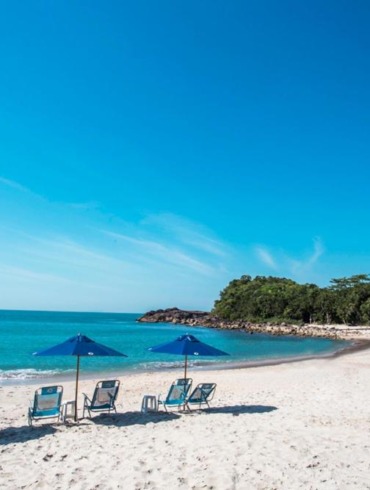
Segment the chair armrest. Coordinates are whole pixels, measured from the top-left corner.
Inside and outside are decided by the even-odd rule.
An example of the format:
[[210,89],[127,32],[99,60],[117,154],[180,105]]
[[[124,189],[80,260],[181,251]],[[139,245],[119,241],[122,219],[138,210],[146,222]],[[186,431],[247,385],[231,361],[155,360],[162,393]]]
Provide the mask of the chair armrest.
[[34,407],[34,402],[33,400],[29,400],[28,413],[29,416],[32,415]]
[[84,405],[86,402],[87,399],[90,404],[92,403],[90,398],[84,393],[81,394],[84,396]]
[[63,403],[62,403],[59,408],[59,420],[63,423],[65,423],[66,415],[66,405]]

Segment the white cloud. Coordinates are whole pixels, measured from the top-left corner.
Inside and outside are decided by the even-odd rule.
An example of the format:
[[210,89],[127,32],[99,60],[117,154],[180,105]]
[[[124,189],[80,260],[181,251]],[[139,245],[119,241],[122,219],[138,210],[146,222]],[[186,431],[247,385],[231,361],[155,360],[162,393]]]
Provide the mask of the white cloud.
[[308,252],[300,254],[303,257],[299,259],[291,255],[293,254],[280,250],[275,250],[273,255],[265,246],[259,246],[255,247],[255,252],[263,264],[286,277],[291,277],[296,280],[306,282],[315,279],[315,267],[322,256],[324,252],[324,246],[319,238],[315,238],[313,241],[313,246]]
[[324,247],[320,239],[319,238],[315,238],[314,241],[314,251],[312,255],[309,260],[309,261],[311,265],[315,264],[325,251]]
[[255,250],[260,260],[266,265],[275,270],[279,269],[273,257],[269,251],[265,248],[260,246],[257,246]]
[[66,206],[71,208],[73,209],[85,211],[96,210],[100,208],[100,203],[96,201],[88,201],[90,202],[85,202],[65,203]]
[[57,275],[39,272],[30,269],[5,265],[0,264],[0,272],[4,281],[7,277],[13,280],[15,279],[24,282],[28,282],[33,283],[36,281],[39,283],[53,283],[57,282],[64,283],[68,283],[72,282],[68,279]]
[[[143,311],[134,305],[146,305],[162,307],[173,304],[183,307],[209,308],[220,290],[230,278],[230,266],[237,261],[236,256],[226,244],[216,238],[212,232],[201,225],[172,214],[152,215],[139,222],[124,222],[121,218],[94,211],[95,203],[78,204],[54,203],[44,200],[36,206],[31,214],[19,212],[17,219],[0,225],[0,235],[4,241],[0,253],[0,272],[6,280],[0,286],[0,307],[79,309],[127,311]],[[35,196],[31,191],[17,183],[0,177],[0,185],[7,186],[17,192],[25,192],[31,198]],[[79,211],[89,208],[93,212],[86,214]],[[19,199],[23,210],[29,205]]]
[[17,182],[0,176],[0,184],[2,184],[10,188],[28,195],[40,201],[46,202],[47,200],[42,196],[34,192],[28,188]]
[[294,259],[290,259],[291,267],[291,272],[294,274],[298,274],[300,275],[311,271],[311,270],[315,265],[323,254],[324,250],[323,244],[319,238],[315,238],[313,241],[313,250],[307,255],[305,259],[300,260]]
[[145,225],[156,226],[166,233],[167,236],[171,236],[173,240],[177,240],[184,244],[199,250],[202,250],[213,255],[217,255],[223,257],[227,255],[227,248],[225,244],[215,238],[210,230],[202,225],[173,214],[171,213],[163,213],[161,214],[153,214],[146,217],[141,224]]
[[136,247],[136,253],[137,257],[149,254],[152,258],[156,258],[158,261],[158,265],[165,263],[170,263],[175,266],[185,268],[189,268],[201,274],[210,275],[214,274],[214,268],[209,265],[198,258],[190,255],[190,254],[171,245],[162,243],[158,241],[137,238],[114,232],[102,231],[107,235],[111,236],[118,240],[128,243]]
[[103,270],[121,271],[131,264],[118,258],[97,250],[91,247],[89,248],[70,239],[71,238],[59,236],[53,239],[46,239],[28,235],[28,246],[19,246],[18,251],[34,260],[37,259],[41,265],[52,267],[61,266],[92,271]]
[[27,192],[27,193],[31,192],[29,189],[18,183],[14,181],[0,176],[0,183],[1,183],[6,186],[17,190],[23,192]]

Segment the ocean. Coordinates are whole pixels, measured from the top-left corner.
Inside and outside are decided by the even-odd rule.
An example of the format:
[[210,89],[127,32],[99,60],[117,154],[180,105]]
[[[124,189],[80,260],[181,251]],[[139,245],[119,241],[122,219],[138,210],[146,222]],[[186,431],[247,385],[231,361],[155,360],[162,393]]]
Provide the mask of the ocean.
[[135,321],[142,314],[126,313],[90,313],[0,310],[0,384],[29,382],[38,378],[65,378],[74,377],[76,360],[73,356],[32,356],[33,352],[56,345],[79,333],[86,335],[97,342],[104,344],[126,354],[128,358],[118,357],[105,357],[81,358],[81,370],[82,376],[121,374],[129,372],[177,368],[183,365],[183,357],[149,352],[148,347],[173,340],[184,333],[195,335],[198,339],[230,354],[226,357],[208,358],[209,357],[189,358],[189,367],[193,369],[216,366],[224,368],[243,363],[265,362],[282,359],[328,355],[349,346],[349,342],[318,338],[280,337],[226,330],[160,323],[156,324],[140,323]]

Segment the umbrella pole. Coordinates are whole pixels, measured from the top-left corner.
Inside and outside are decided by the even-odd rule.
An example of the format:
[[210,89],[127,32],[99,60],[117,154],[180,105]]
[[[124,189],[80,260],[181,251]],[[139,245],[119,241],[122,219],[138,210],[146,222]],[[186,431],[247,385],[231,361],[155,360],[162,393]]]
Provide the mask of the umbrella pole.
[[80,362],[80,357],[81,356],[77,355],[77,365],[76,374],[75,393],[75,414],[74,419],[76,423],[78,419],[77,414],[78,412],[77,407],[78,389],[79,372]]
[[184,376],[186,380],[187,374],[187,355],[185,355],[185,372]]

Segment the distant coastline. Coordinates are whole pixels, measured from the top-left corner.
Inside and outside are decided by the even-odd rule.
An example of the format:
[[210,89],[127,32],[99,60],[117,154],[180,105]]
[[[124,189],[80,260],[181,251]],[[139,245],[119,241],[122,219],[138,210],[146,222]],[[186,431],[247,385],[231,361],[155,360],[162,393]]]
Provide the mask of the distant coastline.
[[359,340],[370,341],[370,326],[329,325],[329,324],[324,325],[312,324],[296,325],[284,323],[273,323],[269,322],[256,324],[244,321],[225,321],[208,312],[193,310],[182,310],[176,307],[171,308],[152,310],[137,319],[138,322],[153,323],[170,323],[194,326],[198,326],[231,330],[241,330],[251,334],[256,333],[262,333],[272,335],[291,335],[303,337],[318,337],[341,340]]

